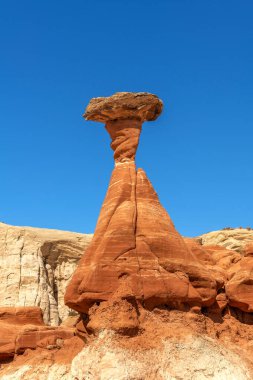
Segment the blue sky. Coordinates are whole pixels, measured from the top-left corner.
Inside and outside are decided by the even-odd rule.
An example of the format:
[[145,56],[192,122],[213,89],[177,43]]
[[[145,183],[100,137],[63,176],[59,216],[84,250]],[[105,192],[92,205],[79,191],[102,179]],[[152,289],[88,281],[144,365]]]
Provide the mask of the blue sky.
[[229,0],[136,0],[14,1],[0,2],[0,89],[0,124],[1,132],[0,161],[1,175],[0,198],[0,221],[16,225],[26,225],[83,232],[93,232],[113,166],[113,155],[109,145],[109,138],[101,123],[85,122],[81,116],[90,98],[110,95],[118,91],[147,91],[157,94],[164,102],[164,112],[156,122],[145,123],[137,156],[137,166],[144,168],[176,226],[182,234],[192,236],[229,226],[253,226],[253,158],[252,154],[253,124],[253,1]]

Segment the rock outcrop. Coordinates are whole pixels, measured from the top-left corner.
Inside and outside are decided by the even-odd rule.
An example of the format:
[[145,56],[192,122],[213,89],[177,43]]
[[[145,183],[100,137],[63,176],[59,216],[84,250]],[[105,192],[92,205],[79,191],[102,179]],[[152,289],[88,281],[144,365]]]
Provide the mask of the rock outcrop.
[[[0,307],[31,306],[38,306],[42,308],[44,321],[48,324],[57,325],[76,313],[64,305],[64,293],[67,284],[90,243],[93,235],[74,233],[70,232],[27,227],[17,227],[0,223],[0,278],[1,282],[0,297]],[[183,239],[194,255],[204,266],[213,271],[213,275],[223,280],[227,285],[229,277],[234,290],[236,280],[237,288],[240,275],[240,282],[248,281],[248,294],[252,294],[249,278],[251,269],[248,265],[243,271],[238,263],[244,256],[253,257],[253,251],[253,231],[248,229],[237,229],[233,230],[221,230],[212,232],[193,239]],[[235,305],[232,294],[236,292],[228,285],[227,286],[231,301]],[[240,303],[236,306],[240,308]]]
[[45,324],[58,325],[74,312],[65,306],[63,301],[66,285],[76,267],[77,263],[91,240],[92,235],[79,234],[63,231],[51,230],[27,227],[16,227],[0,223],[0,307],[31,306],[39,306],[42,310]]
[[253,256],[247,256],[242,258],[239,262],[231,267],[228,272],[228,276],[229,280],[226,285],[226,294],[229,300],[230,305],[239,309],[245,312],[253,313]]
[[207,268],[206,269],[187,246],[182,238],[175,228],[169,216],[160,203],[158,197],[144,171],[136,168],[134,160],[143,121],[154,120],[162,110],[162,103],[156,96],[144,93],[137,94],[125,93],[120,93],[108,98],[99,98],[93,99],[87,108],[85,115],[88,119],[106,122],[106,129],[110,134],[112,141],[111,146],[114,151],[115,166],[107,193],[99,218],[93,239],[85,254],[82,258],[66,290],[65,301],[67,305],[81,313],[88,313],[90,307],[97,302],[108,301],[117,294],[118,298],[129,299],[134,299],[146,308],[151,309],[159,305],[164,305],[181,308],[187,305],[192,306],[208,306],[215,302],[218,287],[222,286]]
[[[218,267],[222,266],[226,269],[225,276],[226,274],[224,291],[226,298],[228,304],[244,312],[253,313],[253,230],[249,228],[245,229],[241,228],[230,229],[230,228],[217,231],[215,231],[202,235],[196,239],[198,243],[202,244],[202,249],[211,252],[212,259],[219,257]],[[214,244],[218,244],[215,247]]]
[[243,253],[247,245],[251,243],[253,246],[253,229],[249,228],[224,228],[224,229],[207,233],[202,235],[197,238],[199,242],[203,245],[207,245],[211,246],[216,245],[222,246],[228,249],[236,250],[237,251]]
[[22,354],[28,349],[35,349],[39,347],[52,348],[63,345],[64,340],[74,337],[75,331],[73,328],[66,328],[46,326],[43,321],[42,316],[42,310],[38,307],[25,307],[11,308],[5,307],[7,308],[0,308],[0,360],[14,357],[15,354]]

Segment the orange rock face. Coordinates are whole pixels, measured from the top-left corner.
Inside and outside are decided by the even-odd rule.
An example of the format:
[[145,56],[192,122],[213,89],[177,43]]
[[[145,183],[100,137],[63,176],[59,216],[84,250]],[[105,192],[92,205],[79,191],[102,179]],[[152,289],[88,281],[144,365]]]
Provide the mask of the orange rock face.
[[3,323],[13,324],[22,326],[27,324],[40,326],[44,325],[42,314],[40,307],[0,307],[0,322]]
[[74,329],[69,328],[51,327],[45,325],[42,318],[42,313],[40,307],[19,307],[15,308],[7,307],[2,307],[0,310],[0,360],[13,357],[16,354],[21,354],[27,349],[34,349],[41,347],[55,346],[66,339],[69,339],[74,336]]
[[203,246],[193,239],[185,238],[185,241],[187,245],[205,267],[211,271],[217,282],[223,284],[221,292],[217,295],[216,300],[221,311],[228,304],[232,307],[240,310],[246,313],[253,313],[253,247],[252,243],[247,243],[241,253],[234,250],[227,249],[222,246]]
[[108,121],[106,125],[106,129],[110,135],[112,140],[111,147],[114,151],[114,159],[116,164],[120,162],[125,162],[134,161],[137,148],[139,142],[139,138],[141,131],[142,122],[138,120],[114,120],[112,121]]
[[252,256],[253,258],[253,243],[250,243],[246,245],[244,249],[245,256]]
[[230,305],[234,307],[238,308],[244,312],[253,313],[253,256],[249,255],[250,256],[243,257],[238,263],[231,267],[228,273],[229,277],[229,281],[226,285],[226,293],[228,297]]
[[113,120],[108,110],[108,104],[112,104],[113,97],[104,100],[93,100],[87,109],[86,115],[89,119],[102,121],[101,114],[106,122],[106,128],[112,139],[111,147],[114,151],[115,164],[108,190],[99,218],[93,240],[82,259],[67,288],[65,296],[65,303],[70,307],[82,313],[86,313],[93,304],[102,301],[108,301],[117,294],[122,299],[135,299],[148,309],[160,305],[168,305],[174,307],[183,307],[183,305],[211,305],[215,300],[218,283],[210,271],[205,268],[187,246],[182,238],[175,228],[169,216],[160,203],[158,197],[146,175],[142,169],[136,170],[134,159],[138,144],[142,120],[154,119],[154,108],[157,118],[160,103],[155,96],[146,94],[147,104],[135,104],[135,95],[128,94],[127,100],[131,102],[131,118],[125,119],[125,109],[130,108],[125,103],[126,95],[116,100],[117,120]]

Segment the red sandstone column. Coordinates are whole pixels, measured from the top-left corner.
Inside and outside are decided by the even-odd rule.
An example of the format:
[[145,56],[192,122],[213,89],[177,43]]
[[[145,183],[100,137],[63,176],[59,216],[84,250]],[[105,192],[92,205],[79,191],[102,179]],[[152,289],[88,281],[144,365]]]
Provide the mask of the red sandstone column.
[[65,303],[70,307],[82,313],[88,313],[90,307],[95,303],[111,301],[115,297],[122,299],[128,299],[133,298],[147,308],[151,309],[159,305],[166,305],[179,308],[185,305],[210,305],[215,302],[216,292],[219,283],[207,269],[202,266],[186,245],[183,239],[176,230],[169,216],[160,203],[159,199],[144,171],[139,169],[136,173],[135,156],[143,122],[156,119],[162,110],[162,103],[155,95],[144,93],[119,93],[107,98],[93,98],[86,109],[85,118],[89,120],[103,122],[112,140],[111,146],[114,151],[115,166],[104,202],[100,214],[92,242],[81,259],[77,268],[66,290],[65,297]]

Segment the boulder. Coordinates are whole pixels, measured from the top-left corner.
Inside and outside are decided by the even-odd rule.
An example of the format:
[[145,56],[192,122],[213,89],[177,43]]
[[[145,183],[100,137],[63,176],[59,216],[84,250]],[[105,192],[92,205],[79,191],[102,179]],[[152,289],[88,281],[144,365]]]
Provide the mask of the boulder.
[[124,92],[120,92],[108,97],[100,97],[91,99],[84,116],[87,120],[92,120],[106,123],[113,120],[128,120],[126,119],[145,121],[155,120],[161,113],[163,106],[162,101],[155,95],[144,92],[134,93]]
[[11,308],[5,307],[0,309],[0,360],[11,358],[16,354],[21,354],[28,349],[35,349],[38,347],[43,347],[48,348],[49,345],[57,347],[66,339],[69,339],[75,335],[75,328],[66,328],[46,326],[43,321],[42,316],[42,310],[38,307],[21,307]]

